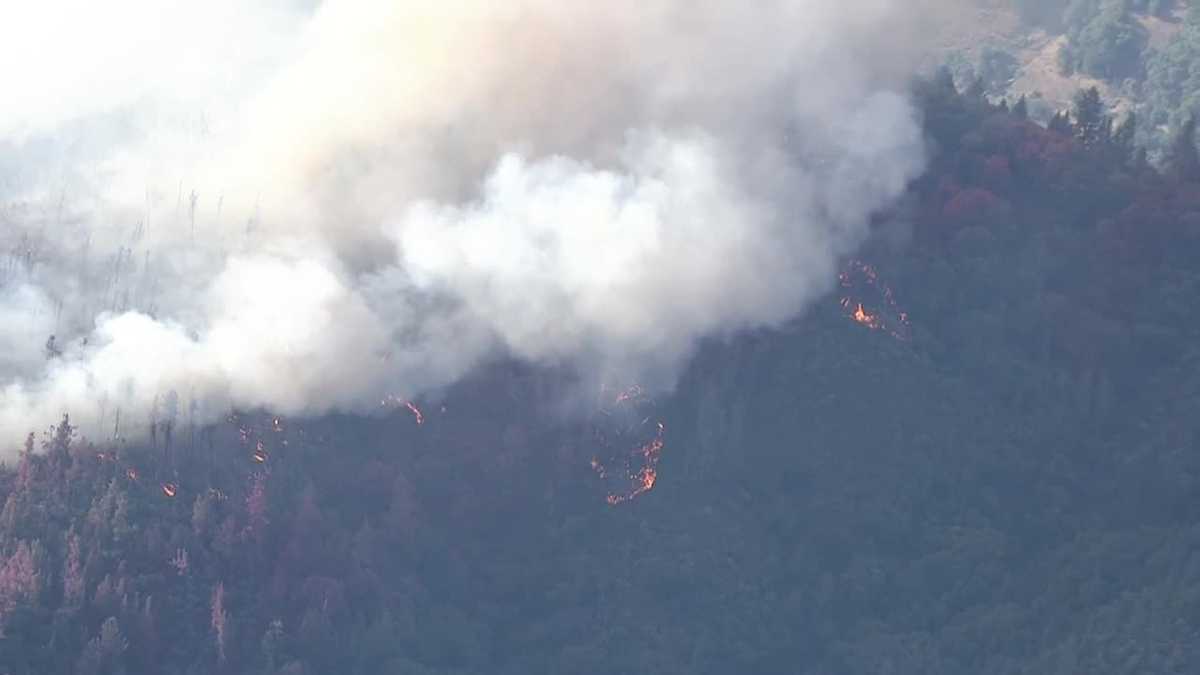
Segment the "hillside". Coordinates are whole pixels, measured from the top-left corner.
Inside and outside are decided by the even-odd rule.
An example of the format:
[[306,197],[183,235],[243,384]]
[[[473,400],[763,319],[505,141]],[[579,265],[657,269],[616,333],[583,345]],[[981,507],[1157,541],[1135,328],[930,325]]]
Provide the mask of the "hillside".
[[938,37],[938,55],[951,64],[962,86],[981,76],[990,96],[1015,100],[1023,95],[1029,99],[1032,117],[1044,123],[1057,111],[1069,109],[1075,92],[1093,87],[1099,90],[1118,119],[1134,112],[1140,122],[1138,141],[1155,151],[1162,150],[1171,133],[1193,109],[1196,91],[1195,79],[1191,74],[1197,46],[1191,4],[1183,0],[1144,2],[1136,0],[1053,2],[1024,2],[1020,0],[980,0],[962,11],[947,13],[948,20]]
[[847,673],[1192,673],[1200,664],[1200,532],[1194,510],[1200,496],[1199,342],[1200,178],[1180,156],[1161,174],[1139,159],[1125,140],[1092,135],[1082,123],[1049,129],[955,90],[943,80],[922,84],[920,95],[934,162],[900,207],[877,221],[871,243],[844,266],[839,292],[785,328],[707,342],[672,395],[653,401],[634,390],[598,393],[595,413],[583,418],[558,413],[562,374],[508,364],[474,375],[436,399],[394,403],[384,416],[293,420],[246,411],[211,429],[161,429],[150,444],[87,441],[63,420],[0,476],[4,505],[0,518],[0,673],[152,673]]

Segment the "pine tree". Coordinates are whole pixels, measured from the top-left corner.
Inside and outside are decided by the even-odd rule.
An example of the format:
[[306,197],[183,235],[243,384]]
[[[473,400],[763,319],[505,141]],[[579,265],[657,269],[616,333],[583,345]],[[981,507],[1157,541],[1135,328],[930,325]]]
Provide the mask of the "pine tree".
[[1050,120],[1047,126],[1049,130],[1057,133],[1070,134],[1072,129],[1069,117],[1066,113],[1056,112]]
[[1093,145],[1107,141],[1107,132],[1110,121],[1105,113],[1104,104],[1096,87],[1091,87],[1076,93],[1073,103],[1075,124],[1075,135],[1086,145]]
[[218,658],[218,663],[225,663],[227,655],[226,651],[229,640],[229,615],[225,607],[225,591],[223,583],[218,583],[214,588],[211,601],[211,619],[210,624],[213,631]]
[[283,622],[279,619],[274,619],[270,624],[261,641],[261,646],[266,666],[266,672],[271,673],[275,673],[278,667],[278,663],[280,659],[284,636]]
[[63,599],[65,604],[70,607],[80,607],[83,603],[85,588],[85,584],[79,538],[72,527],[66,537],[66,558],[63,568]]
[[940,90],[945,94],[957,95],[958,92],[955,83],[952,71],[947,66],[943,65],[936,72],[934,78],[935,87]]
[[981,101],[986,99],[986,86],[982,77],[977,76],[970,82],[963,95],[970,100],[979,100]]
[[1168,166],[1171,172],[1177,179],[1190,182],[1200,180],[1200,153],[1197,149],[1195,133],[1196,121],[1194,116],[1189,116],[1176,133],[1168,153]]
[[1021,119],[1028,119],[1028,106],[1026,96],[1022,94],[1012,108],[1012,113],[1017,117]]
[[1112,144],[1115,150],[1122,162],[1127,163],[1131,160],[1135,147],[1135,135],[1137,122],[1135,113],[1131,111],[1112,133]]

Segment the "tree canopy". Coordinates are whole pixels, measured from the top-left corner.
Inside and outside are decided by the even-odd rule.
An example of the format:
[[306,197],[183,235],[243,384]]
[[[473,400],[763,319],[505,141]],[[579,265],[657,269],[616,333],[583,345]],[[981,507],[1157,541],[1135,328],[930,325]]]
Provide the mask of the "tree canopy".
[[[705,344],[673,394],[652,401],[623,391],[603,414],[567,419],[551,412],[560,375],[507,363],[475,375],[440,398],[374,418],[279,419],[265,412],[239,412],[213,428],[180,430],[138,443],[80,438],[66,418],[30,441],[15,465],[0,472],[0,673],[225,673],[848,673],[1192,673],[1200,663],[1200,531],[1194,511],[1200,495],[1200,418],[1191,413],[1200,398],[1200,185],[1185,168],[1156,172],[1125,144],[1091,91],[1051,130],[936,80],[918,88],[932,154],[928,170],[845,268],[835,295],[790,325]],[[618,501],[595,467],[642,461],[656,438],[663,441],[652,489]],[[618,399],[638,401],[616,425]]]

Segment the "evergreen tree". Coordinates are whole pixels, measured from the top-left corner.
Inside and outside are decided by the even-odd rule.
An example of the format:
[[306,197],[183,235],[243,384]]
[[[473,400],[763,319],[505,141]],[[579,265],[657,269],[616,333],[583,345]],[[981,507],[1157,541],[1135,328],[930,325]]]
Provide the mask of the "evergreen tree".
[[1135,137],[1137,122],[1136,114],[1131,111],[1112,133],[1112,144],[1119,160],[1123,162],[1129,162],[1135,150]]
[[1194,116],[1189,116],[1177,131],[1169,151],[1167,162],[1170,171],[1177,179],[1189,182],[1200,181],[1200,154],[1196,146],[1196,121]]
[[1105,112],[1105,105],[1096,86],[1077,92],[1073,101],[1073,110],[1075,122],[1075,134],[1084,144],[1089,146],[1106,142],[1110,121]]
[[981,76],[976,76],[971,81],[965,90],[964,95],[967,99],[975,101],[981,101],[986,99],[986,84]]
[[1057,133],[1068,134],[1072,133],[1072,127],[1069,116],[1065,113],[1061,112],[1056,112],[1049,122],[1047,126],[1049,130]]
[[1012,113],[1020,119],[1028,119],[1028,110],[1026,96],[1022,94],[1012,108]]

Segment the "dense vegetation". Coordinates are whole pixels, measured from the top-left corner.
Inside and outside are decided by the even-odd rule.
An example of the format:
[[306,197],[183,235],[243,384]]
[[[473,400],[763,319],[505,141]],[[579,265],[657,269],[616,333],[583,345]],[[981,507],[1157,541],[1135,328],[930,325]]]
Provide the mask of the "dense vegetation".
[[934,160],[905,203],[881,220],[861,259],[879,276],[841,290],[904,331],[877,330],[850,319],[837,296],[785,328],[706,344],[674,395],[638,408],[667,426],[655,489],[613,507],[589,459],[639,441],[635,433],[603,446],[610,423],[549,413],[562,376],[502,364],[423,406],[423,425],[405,408],[377,419],[337,417],[301,423],[248,413],[212,429],[158,428],[152,442],[91,444],[75,435],[66,421],[29,442],[18,464],[0,475],[0,673],[40,673],[406,673],[837,673],[958,674],[1195,673],[1200,665],[1200,416],[1200,316],[1200,161],[1187,126],[1162,172],[1150,167],[1092,93],[1047,130],[973,92],[961,95],[944,76],[919,88]]
[[1177,124],[1188,116],[1200,113],[1200,5],[1193,5],[1186,14],[1180,31],[1166,47],[1146,54],[1146,78],[1143,95],[1146,108],[1151,112],[1146,118],[1156,124]]
[[[1200,5],[1189,0],[1012,0],[1012,6],[1029,26],[1064,35],[1068,39],[1059,55],[1063,71],[1081,73],[1107,81],[1110,86],[1131,102],[1139,120],[1137,141],[1155,154],[1163,150],[1172,135],[1188,117],[1200,114]],[[959,70],[971,77],[980,77],[989,94],[1002,97],[1019,67],[1013,54],[994,46],[982,51],[974,64],[960,64]],[[1142,19],[1154,17],[1173,29],[1164,44],[1153,44]]]

